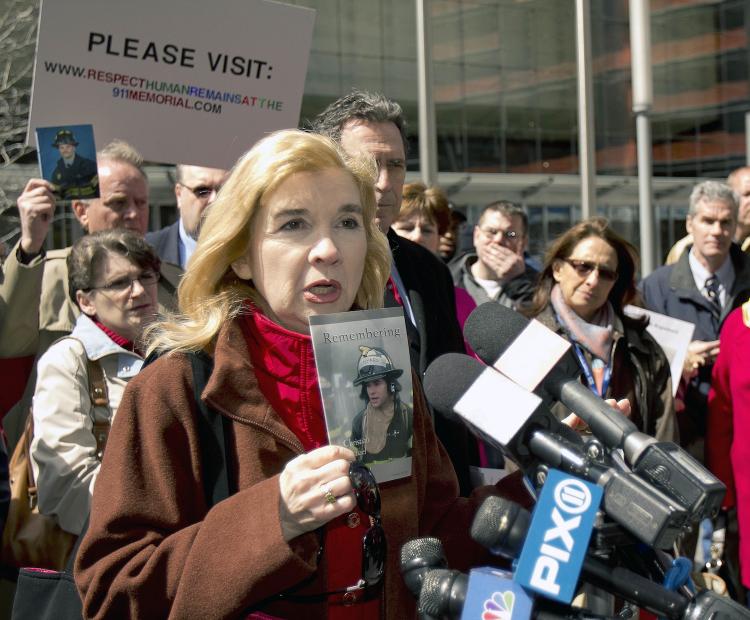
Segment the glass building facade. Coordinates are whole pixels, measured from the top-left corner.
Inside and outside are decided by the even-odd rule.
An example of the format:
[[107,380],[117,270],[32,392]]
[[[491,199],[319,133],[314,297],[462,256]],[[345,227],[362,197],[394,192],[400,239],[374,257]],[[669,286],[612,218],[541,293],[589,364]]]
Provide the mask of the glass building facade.
[[[531,252],[541,254],[548,240],[580,218],[575,12],[575,0],[427,0],[431,39],[430,50],[436,125],[438,182],[472,222],[483,205],[500,198],[525,204],[531,220]],[[654,197],[659,225],[657,256],[662,258],[672,243],[683,235],[688,194],[695,182],[707,177],[722,178],[746,161],[745,118],[750,109],[749,64],[750,0],[651,0],[651,22],[654,101],[652,112]],[[402,104],[409,122],[408,180],[419,178],[416,0],[286,0],[318,11],[300,119],[302,125],[335,99],[353,88],[381,91]],[[638,245],[635,121],[631,109],[631,84],[628,0],[590,0],[598,211],[610,217],[621,232]],[[152,173],[152,228],[169,223],[176,216],[168,176],[157,170]]]
[[[431,0],[429,7],[439,180],[457,205],[466,209],[471,221],[483,204],[501,198],[522,202],[530,213],[532,252],[539,253],[551,238],[580,217],[580,200],[567,177],[579,171],[574,0]],[[651,0],[651,19],[654,102],[652,113],[654,191],[660,228],[658,255],[663,257],[672,242],[683,235],[689,188],[702,177],[722,178],[746,161],[745,116],[750,110],[749,58],[750,3],[745,0]],[[419,172],[416,13],[414,3],[403,0],[296,0],[318,11],[301,117],[310,120],[332,100],[354,88],[382,91],[401,103],[411,124],[409,170]],[[591,19],[598,209],[632,240],[638,242],[635,121],[631,110],[631,80],[628,0],[591,0]]]

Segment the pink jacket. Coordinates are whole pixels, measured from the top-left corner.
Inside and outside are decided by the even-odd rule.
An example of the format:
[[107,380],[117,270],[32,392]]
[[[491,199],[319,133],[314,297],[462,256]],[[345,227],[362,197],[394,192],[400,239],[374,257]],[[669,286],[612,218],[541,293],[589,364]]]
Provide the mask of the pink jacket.
[[706,438],[706,460],[710,470],[728,486],[724,503],[725,507],[736,506],[739,526],[740,560],[742,583],[750,588],[750,365],[747,360],[750,349],[750,302],[732,311],[724,323],[720,338],[720,352],[713,368],[712,385],[709,395],[709,409]]

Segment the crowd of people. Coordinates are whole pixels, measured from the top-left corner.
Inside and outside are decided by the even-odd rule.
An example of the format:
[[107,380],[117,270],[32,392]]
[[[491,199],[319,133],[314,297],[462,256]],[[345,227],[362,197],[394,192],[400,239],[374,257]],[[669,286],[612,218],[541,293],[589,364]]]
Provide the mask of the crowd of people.
[[[491,560],[469,537],[469,525],[479,502],[491,493],[529,504],[530,498],[508,458],[473,436],[463,424],[432,409],[420,386],[426,369],[440,354],[472,352],[461,336],[463,323],[477,304],[498,303],[535,318],[570,342],[585,385],[604,399],[614,399],[642,432],[685,447],[727,484],[724,519],[740,529],[724,553],[736,597],[750,585],[750,510],[744,485],[750,452],[741,442],[750,377],[742,361],[750,329],[750,258],[742,250],[750,224],[750,167],[733,172],[726,183],[707,180],[693,189],[679,257],[638,283],[638,251],[601,217],[579,222],[550,243],[541,265],[528,258],[529,222],[523,207],[502,199],[485,206],[473,229],[473,249],[461,252],[457,240],[465,219],[440,188],[405,182],[408,145],[402,107],[382,94],[354,91],[322,110],[309,129],[277,131],[251,146],[230,171],[178,164],[174,189],[180,218],[164,230],[148,232],[149,186],[136,148],[116,140],[97,153],[100,198],[71,202],[85,235],[69,249],[44,250],[55,208],[54,188],[46,180],[30,179],[18,201],[22,234],[3,265],[0,283],[0,361],[16,370],[16,404],[3,415],[3,427],[12,447],[29,415],[33,416],[32,460],[41,512],[54,518],[61,529],[82,538],[74,564],[85,617],[105,617],[398,618],[414,617],[415,601],[399,574],[399,549],[410,539],[427,535],[441,538],[450,567],[462,570]],[[385,307],[403,309],[412,371],[395,370],[384,352],[379,372],[354,379],[364,404],[352,430],[359,436],[396,425],[413,441],[397,450],[412,457],[412,475],[378,485],[349,448],[329,445],[308,323],[310,316]],[[669,360],[643,320],[624,312],[629,303],[693,323],[695,329],[675,398]],[[553,414],[582,434],[588,429],[576,415],[559,404]],[[390,450],[383,440],[368,447],[364,464]],[[413,407],[401,403],[398,394],[404,381],[412,381]],[[503,471],[479,486],[476,470]],[[205,420],[218,420],[219,436],[206,436]]]

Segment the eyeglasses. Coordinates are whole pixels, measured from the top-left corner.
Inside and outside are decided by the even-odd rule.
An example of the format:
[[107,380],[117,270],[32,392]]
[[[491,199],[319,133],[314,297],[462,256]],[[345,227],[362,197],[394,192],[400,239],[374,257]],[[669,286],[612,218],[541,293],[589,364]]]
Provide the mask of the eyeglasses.
[[576,272],[581,277],[586,277],[595,270],[597,270],[601,279],[609,281],[614,281],[617,279],[618,275],[617,271],[608,268],[589,261],[569,259],[565,258],[564,262],[568,263]]
[[[374,586],[378,585],[383,581],[387,551],[387,544],[384,530],[381,521],[381,498],[376,479],[367,466],[355,461],[350,466],[348,474],[360,509],[371,518],[371,526],[362,538],[362,557],[361,576],[357,583],[347,588],[309,595],[298,595],[288,591],[278,595],[279,598],[293,602],[306,603],[328,600],[331,595],[343,595],[343,603],[352,603],[357,600],[359,593],[366,593],[360,600],[368,600],[370,594],[375,592]],[[325,529],[322,529],[318,560],[322,557]],[[294,588],[294,592],[308,583],[306,581]]]
[[211,195],[220,192],[221,186],[215,187],[200,185],[194,188],[192,188],[184,184],[180,183],[179,184],[187,189],[194,194],[195,197],[201,200],[206,200],[210,199]]
[[480,227],[479,229],[482,234],[489,239],[493,239],[499,235],[502,237],[500,238],[510,241],[515,241],[519,239],[521,235],[517,231],[511,230],[502,230],[489,227],[484,228]]
[[132,287],[135,281],[139,281],[143,287],[155,284],[160,280],[161,273],[152,271],[145,271],[133,278],[126,276],[119,278],[112,282],[107,284],[86,289],[86,291],[97,290],[103,290],[118,294],[132,293]]

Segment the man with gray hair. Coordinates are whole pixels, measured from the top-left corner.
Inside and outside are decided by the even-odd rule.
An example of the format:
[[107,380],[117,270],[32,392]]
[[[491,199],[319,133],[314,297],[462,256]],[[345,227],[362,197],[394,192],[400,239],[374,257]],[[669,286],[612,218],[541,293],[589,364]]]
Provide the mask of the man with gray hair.
[[464,288],[472,297],[477,305],[490,301],[495,301],[510,308],[516,309],[531,301],[535,290],[537,272],[526,264],[524,256],[528,241],[528,218],[522,207],[508,201],[495,201],[484,208],[474,229],[473,237],[475,252],[470,252],[451,263],[450,268],[455,285]]
[[694,241],[682,254],[676,264],[660,267],[642,282],[642,291],[648,309],[695,324],[694,340],[689,346],[685,370],[687,376],[691,376],[684,398],[685,409],[678,416],[682,445],[691,450],[696,457],[703,460],[703,441],[706,429],[707,397],[710,384],[712,367],[719,350],[719,331],[724,320],[733,309],[745,302],[750,294],[750,259],[733,241],[737,224],[738,208],[737,196],[728,185],[715,181],[705,181],[695,186],[691,194],[686,226]]
[[[739,245],[744,252],[750,253],[750,166],[743,166],[732,171],[727,178],[727,183],[737,195],[739,201],[739,205],[736,230],[734,236],[734,242]],[[676,262],[687,247],[693,243],[692,235],[688,234],[673,244],[666,258],[665,264],[672,264]]]
[[[328,106],[313,122],[314,130],[333,139],[349,154],[365,154],[373,157],[378,167],[378,175],[375,185],[377,204],[375,221],[388,239],[393,259],[391,276],[385,295],[385,306],[401,306],[404,312],[412,366],[421,376],[433,359],[447,352],[465,352],[461,331],[456,317],[454,289],[450,273],[444,263],[426,249],[396,234],[390,226],[400,209],[405,178],[407,153],[406,124],[400,105],[381,94],[354,90]],[[437,434],[449,453],[458,477],[462,493],[467,494],[471,487],[469,476],[469,461],[477,458],[465,426],[436,414],[435,425]]]

